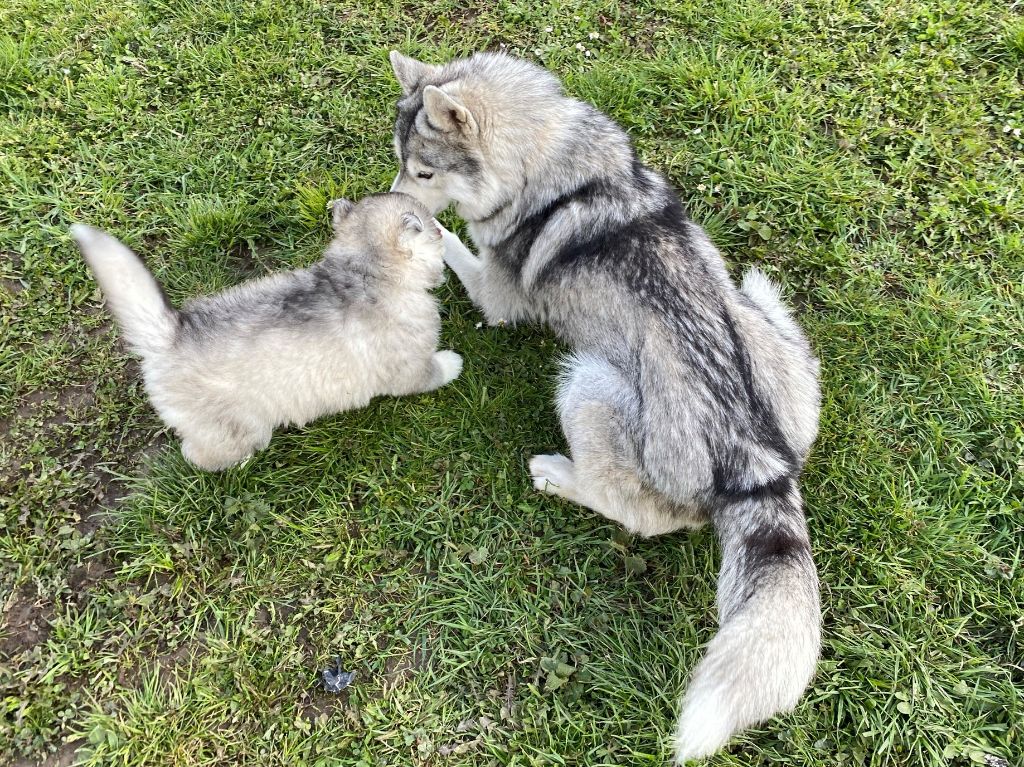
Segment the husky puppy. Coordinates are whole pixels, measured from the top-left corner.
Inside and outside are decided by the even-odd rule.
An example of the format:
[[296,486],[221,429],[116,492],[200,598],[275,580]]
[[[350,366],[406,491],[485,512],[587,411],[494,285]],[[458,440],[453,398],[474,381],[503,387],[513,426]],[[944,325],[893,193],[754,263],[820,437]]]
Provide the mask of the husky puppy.
[[112,236],[82,224],[72,225],[72,234],[94,274],[132,350],[140,356],[146,389],[158,414],[181,437],[183,455],[194,465],[210,471],[225,469],[267,446],[274,428],[286,424],[303,425],[321,416],[364,406],[376,395],[403,395],[433,390],[455,379],[461,371],[462,357],[451,351],[437,351],[440,323],[437,302],[428,289],[438,285],[443,275],[442,238],[425,206],[403,194],[369,196],[356,205],[344,199],[332,202],[334,237],[321,260],[308,268],[273,274],[238,285],[215,295],[194,299],[178,310],[171,306],[157,282],[137,256]]
[[679,761],[714,753],[737,731],[795,706],[813,674],[820,647],[819,587],[797,481],[817,431],[819,408],[818,363],[776,288],[759,270],[749,271],[738,289],[731,281],[722,258],[701,227],[687,217],[671,184],[640,162],[623,130],[594,107],[565,96],[555,76],[528,62],[486,52],[435,67],[392,52],[391,61],[402,90],[393,137],[401,168],[392,189],[414,196],[436,213],[453,201],[480,253],[477,257],[446,232],[446,259],[489,322],[544,321],[573,348],[558,389],[557,407],[572,457],[539,454],[529,464],[535,488],[585,506],[645,537],[712,523],[724,554],[718,587],[720,629],[692,676],[678,723],[675,754]]

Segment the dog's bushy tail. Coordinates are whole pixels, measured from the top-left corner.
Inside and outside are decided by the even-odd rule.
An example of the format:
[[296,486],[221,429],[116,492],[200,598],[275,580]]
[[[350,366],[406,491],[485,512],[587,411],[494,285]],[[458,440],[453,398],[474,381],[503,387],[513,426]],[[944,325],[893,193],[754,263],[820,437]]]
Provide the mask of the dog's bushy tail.
[[130,347],[142,356],[164,349],[172,342],[180,324],[179,314],[169,303],[162,289],[139,257],[115,238],[97,229],[81,224],[73,224],[71,233],[99,284],[108,306],[117,320]]
[[722,499],[712,515],[723,554],[718,586],[720,628],[692,676],[684,700],[676,735],[676,757],[679,762],[708,755],[722,747],[735,732],[794,707],[812,678],[820,648],[820,611],[818,578],[811,555],[808,533],[795,477],[785,477],[769,485]]

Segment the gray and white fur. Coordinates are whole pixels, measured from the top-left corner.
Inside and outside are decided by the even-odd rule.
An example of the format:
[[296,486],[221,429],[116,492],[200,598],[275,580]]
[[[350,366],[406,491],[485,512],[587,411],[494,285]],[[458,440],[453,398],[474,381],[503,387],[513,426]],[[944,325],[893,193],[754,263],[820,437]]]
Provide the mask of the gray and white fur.
[[594,107],[565,96],[556,77],[531,63],[488,52],[434,67],[392,52],[392,64],[402,90],[395,127],[395,147],[401,167],[392,189],[417,197],[435,214],[453,201],[480,253],[475,256],[447,231],[445,258],[489,323],[544,321],[573,349],[560,382],[557,406],[572,457],[539,454],[529,464],[535,487],[590,508],[640,535],[651,536],[712,523],[723,551],[718,594],[720,628],[690,680],[678,722],[675,755],[680,762],[716,752],[738,731],[795,706],[813,675],[820,646],[819,588],[797,480],[817,432],[819,409],[818,362],[774,284],[754,268],[736,288],[721,256],[700,226],[688,218],[669,182],[640,162],[623,130]]
[[356,205],[343,199],[331,203],[334,235],[322,259],[308,268],[272,274],[174,308],[142,261],[117,239],[83,224],[72,225],[72,232],[132,350],[141,357],[146,390],[160,417],[181,437],[183,454],[194,466],[213,471],[226,469],[267,446],[275,427],[287,424],[303,425],[321,416],[364,406],[376,395],[403,395],[433,390],[455,379],[461,371],[462,357],[451,351],[437,351],[440,323],[437,301],[429,291],[441,281],[444,269],[440,231],[425,207],[405,194],[369,196]]

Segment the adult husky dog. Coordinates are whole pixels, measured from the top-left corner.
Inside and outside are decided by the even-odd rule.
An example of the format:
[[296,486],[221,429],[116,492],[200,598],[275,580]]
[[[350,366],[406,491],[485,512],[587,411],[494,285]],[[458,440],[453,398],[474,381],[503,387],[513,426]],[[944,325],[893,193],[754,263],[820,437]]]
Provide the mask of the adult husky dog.
[[183,454],[192,464],[211,471],[227,468],[268,445],[274,427],[290,423],[300,426],[320,416],[364,406],[377,394],[411,394],[435,389],[455,379],[461,370],[462,358],[452,351],[436,351],[441,323],[436,300],[429,291],[443,278],[442,238],[425,206],[403,194],[369,196],[356,205],[344,199],[332,202],[334,237],[320,261],[305,269],[276,273],[188,303],[180,310],[173,308],[141,259],[113,237],[80,223],[71,229],[133,351],[140,355],[146,389],[161,418],[181,436]]
[[724,554],[717,592],[721,627],[691,679],[678,724],[675,754],[680,761],[716,752],[737,730],[794,707],[812,676],[820,646],[819,592],[797,479],[817,432],[819,408],[818,363],[775,287],[761,272],[751,269],[738,290],[705,232],[688,218],[668,181],[639,162],[626,135],[613,121],[589,105],[565,96],[556,77],[528,62],[488,52],[434,67],[392,52],[391,61],[402,91],[393,138],[401,167],[392,189],[414,195],[435,213],[453,201],[481,255],[475,257],[452,234],[446,234],[446,260],[490,323],[542,320],[574,348],[560,383],[557,406],[572,458],[540,454],[529,463],[535,486],[590,508],[646,537],[712,522]]

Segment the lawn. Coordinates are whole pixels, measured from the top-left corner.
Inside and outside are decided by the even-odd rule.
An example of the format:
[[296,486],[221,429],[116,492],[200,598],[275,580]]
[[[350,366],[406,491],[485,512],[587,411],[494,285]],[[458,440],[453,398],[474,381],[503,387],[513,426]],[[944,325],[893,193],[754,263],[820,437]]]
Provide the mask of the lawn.
[[[147,403],[138,376],[66,231],[73,220],[108,228],[142,253],[177,302],[271,270],[310,262],[329,237],[324,201],[386,189],[395,170],[390,133],[397,90],[386,56],[391,47],[433,61],[492,47],[537,59],[563,76],[569,92],[596,104],[626,125],[644,159],[673,178],[693,214],[720,244],[735,275],[758,263],[781,280],[823,362],[822,429],[803,483],[823,592],[824,652],[816,679],[798,709],[742,736],[710,765],[1020,765],[1024,751],[1024,5],[1018,0],[600,0],[557,4],[279,0],[3,0],[0,18],[0,763],[16,765],[629,765],[663,765],[684,682],[716,628],[714,597],[718,555],[711,531],[640,541],[586,511],[532,491],[525,466],[531,453],[564,447],[551,402],[559,347],[543,328],[485,328],[453,276],[442,289],[444,342],[467,359],[461,379],[434,394],[390,400],[276,435],[268,451],[218,476],[191,469]],[[340,695],[323,691],[318,673],[337,659],[357,676]]]

